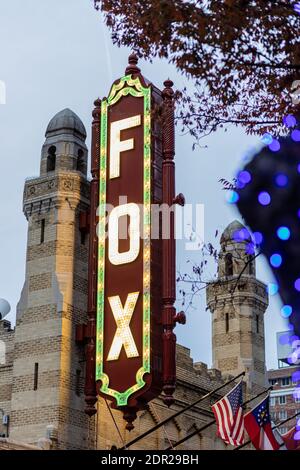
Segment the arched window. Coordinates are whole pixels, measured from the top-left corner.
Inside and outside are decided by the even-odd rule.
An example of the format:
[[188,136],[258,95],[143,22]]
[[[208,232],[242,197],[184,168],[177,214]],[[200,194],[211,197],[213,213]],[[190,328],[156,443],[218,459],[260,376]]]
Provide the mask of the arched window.
[[55,146],[51,146],[48,150],[47,165],[47,172],[50,172],[55,171],[56,165],[56,148]]
[[232,276],[233,274],[233,264],[232,255],[231,253],[227,253],[225,257],[225,275],[228,276]]
[[84,153],[82,149],[79,149],[78,152],[77,162],[76,166],[76,170],[84,174],[85,172],[85,166]]
[[229,331],[229,314],[228,311],[225,315],[225,330],[227,334]]

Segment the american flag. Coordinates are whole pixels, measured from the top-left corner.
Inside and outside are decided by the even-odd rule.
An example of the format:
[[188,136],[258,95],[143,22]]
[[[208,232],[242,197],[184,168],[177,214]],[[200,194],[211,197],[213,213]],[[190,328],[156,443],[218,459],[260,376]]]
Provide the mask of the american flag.
[[212,406],[212,410],[215,416],[218,429],[218,434],[225,443],[230,444],[234,446],[238,446],[244,443],[244,420],[242,406],[242,381],[237,385],[226,395]]

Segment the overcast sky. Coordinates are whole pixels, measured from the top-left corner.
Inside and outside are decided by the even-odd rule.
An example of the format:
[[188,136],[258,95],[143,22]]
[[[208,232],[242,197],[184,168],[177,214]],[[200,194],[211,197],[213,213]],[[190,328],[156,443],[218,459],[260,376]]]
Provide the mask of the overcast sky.
[[[81,117],[88,131],[87,145],[90,146],[91,114],[94,98],[107,95],[112,81],[123,75],[130,51],[125,48],[119,49],[114,46],[99,13],[93,10],[93,0],[16,0],[12,1],[0,0],[0,80],[5,82],[7,91],[6,104],[0,106],[0,149],[1,161],[0,184],[0,258],[1,262],[0,281],[0,297],[5,298],[12,304],[12,311],[8,318],[14,323],[15,310],[24,280],[27,226],[26,220],[22,212],[22,198],[25,177],[38,175],[40,154],[48,121],[61,109],[69,107]],[[217,228],[221,232],[234,219],[239,217],[237,210],[226,203],[218,180],[222,177],[230,180],[235,174],[244,155],[259,142],[257,138],[246,136],[241,129],[232,128],[226,133],[220,131],[202,142],[209,147],[192,151],[193,138],[177,133],[176,152],[177,176],[177,192],[183,192],[188,203],[205,204],[205,241],[215,243],[214,235]],[[188,312],[187,326],[178,326],[176,330],[179,342],[191,349],[194,360],[205,362],[211,365],[211,313],[205,310],[205,293],[195,301],[195,308]],[[265,317],[267,367],[277,367],[276,352],[276,332],[286,329],[284,322],[280,317],[280,299],[272,298]],[[145,76],[160,87],[166,78],[171,77],[178,89],[187,84],[181,76],[164,61],[156,61],[151,64],[140,60],[140,65]],[[187,260],[197,261],[201,255],[196,252],[186,252],[184,242],[178,242],[177,269],[184,273],[188,268]],[[258,277],[265,283],[272,281],[271,273],[263,257],[258,258]],[[213,276],[215,267],[211,263],[207,276]]]

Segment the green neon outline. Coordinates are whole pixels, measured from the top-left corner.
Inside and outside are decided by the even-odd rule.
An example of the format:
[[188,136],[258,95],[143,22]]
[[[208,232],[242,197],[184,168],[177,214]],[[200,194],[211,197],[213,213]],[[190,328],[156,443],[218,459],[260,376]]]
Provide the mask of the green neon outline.
[[[126,406],[131,395],[145,386],[144,375],[150,371],[150,264],[151,242],[150,238],[151,232],[151,88],[142,86],[139,77],[134,79],[129,75],[125,75],[118,83],[113,85],[108,98],[102,101],[101,110],[100,180],[99,194],[98,259],[97,317],[96,336],[96,381],[100,380],[102,384],[99,391],[114,398],[119,406]],[[142,367],[137,371],[135,384],[124,392],[119,392],[109,387],[109,376],[103,372],[104,359],[103,357],[104,347],[104,302],[105,288],[104,284],[105,274],[105,231],[106,215],[105,211],[106,203],[107,137],[108,107],[118,102],[121,98],[130,94],[135,97],[142,97],[144,101],[144,237],[143,260],[143,361]]]

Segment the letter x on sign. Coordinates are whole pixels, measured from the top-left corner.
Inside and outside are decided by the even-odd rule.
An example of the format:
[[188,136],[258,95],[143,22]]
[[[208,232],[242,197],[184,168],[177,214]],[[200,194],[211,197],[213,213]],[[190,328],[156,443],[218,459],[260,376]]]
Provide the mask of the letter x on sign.
[[129,358],[138,357],[139,355],[138,351],[129,326],[138,299],[139,293],[137,292],[128,294],[124,309],[119,296],[108,297],[110,305],[117,327],[117,329],[106,361],[118,360],[121,351],[123,345],[128,359]]

